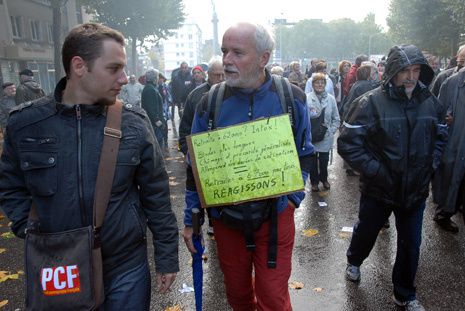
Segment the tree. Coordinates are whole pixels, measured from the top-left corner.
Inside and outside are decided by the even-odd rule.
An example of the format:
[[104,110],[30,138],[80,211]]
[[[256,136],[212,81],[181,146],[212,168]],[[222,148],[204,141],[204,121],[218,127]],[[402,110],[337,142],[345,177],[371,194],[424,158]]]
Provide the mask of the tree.
[[[455,4],[459,2],[465,3],[463,0],[458,1],[440,0],[392,0],[390,6],[390,11],[387,22],[390,28],[390,33],[397,42],[402,43],[411,43],[416,45],[420,48],[441,56],[450,56],[455,54],[460,32],[460,24],[450,16],[460,17],[460,14],[454,15]],[[464,9],[462,6],[459,10],[463,13]],[[449,2],[448,6],[445,2]]]
[[68,0],[51,0],[52,15],[53,17],[52,35],[54,44],[54,57],[55,79],[56,83],[61,79],[62,75],[61,52],[62,30],[62,26],[61,15],[62,9],[66,4]]
[[178,29],[184,20],[184,16],[182,0],[140,0],[136,1],[120,0],[81,0],[81,4],[85,6],[88,13],[93,13],[97,21],[122,32],[129,41],[131,45],[131,67],[133,74],[137,74],[137,45],[142,46],[145,41],[149,40],[153,42],[157,42],[161,39],[166,38],[172,34],[172,30]]
[[294,60],[314,58],[323,58],[332,63],[334,63],[342,59],[352,59],[358,54],[370,52],[373,54],[386,54],[391,45],[391,41],[386,34],[382,32],[382,28],[375,23],[375,14],[368,14],[362,22],[356,22],[349,18],[345,18],[331,21],[326,23],[319,19],[303,20],[290,27],[282,25],[276,25],[274,30],[277,41],[277,50],[282,43],[282,59],[288,62]]

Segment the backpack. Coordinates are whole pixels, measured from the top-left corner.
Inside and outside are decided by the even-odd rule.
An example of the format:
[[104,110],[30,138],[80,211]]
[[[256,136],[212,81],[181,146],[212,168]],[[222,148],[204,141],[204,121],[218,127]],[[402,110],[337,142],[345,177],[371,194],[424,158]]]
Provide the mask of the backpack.
[[[247,202],[236,205],[229,205],[218,208],[222,223],[231,228],[243,231],[245,236],[246,248],[250,251],[255,251],[255,244],[253,236],[253,232],[259,229],[264,222],[270,219],[270,224],[268,258],[267,264],[269,268],[276,268],[277,246],[277,198]],[[284,113],[288,112],[294,137],[296,133],[294,125],[294,97],[290,83],[287,79],[276,75],[272,75],[272,83],[275,87]],[[218,116],[220,112],[224,97],[226,86],[226,82],[222,82],[213,86],[208,93],[208,104],[207,108],[208,120],[208,131],[216,128]]]
[[325,116],[325,111],[326,107],[324,107],[321,112],[319,116],[315,118],[311,118],[310,120],[311,124],[311,128],[312,142],[318,142],[323,140],[327,131],[328,128],[324,122]]

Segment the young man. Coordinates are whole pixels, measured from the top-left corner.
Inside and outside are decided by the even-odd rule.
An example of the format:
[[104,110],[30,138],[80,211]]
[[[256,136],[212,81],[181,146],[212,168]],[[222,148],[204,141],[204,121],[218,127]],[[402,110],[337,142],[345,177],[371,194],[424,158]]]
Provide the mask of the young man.
[[[20,237],[24,237],[31,204],[35,204],[40,223],[40,232],[58,232],[92,225],[92,211],[98,166],[106,121],[107,106],[112,105],[127,79],[124,69],[126,62],[123,34],[100,24],[88,23],[74,27],[63,42],[62,58],[66,76],[57,84],[54,95],[21,105],[12,112],[7,127],[3,153],[0,164],[0,204],[7,216],[11,219],[13,232]],[[121,310],[122,306],[128,310],[149,310],[151,282],[147,257],[146,225],[152,230],[155,253],[156,279],[161,292],[166,292],[174,280],[178,269],[178,231],[175,217],[170,206],[168,178],[160,152],[147,116],[142,109],[127,105],[122,112],[121,139],[112,189],[101,232],[105,299],[104,310]]]
[[394,287],[393,302],[409,311],[420,311],[424,309],[417,299],[414,282],[419,260],[424,206],[429,193],[429,184],[433,171],[437,166],[447,138],[446,125],[440,124],[442,112],[441,106],[436,98],[429,91],[427,87],[435,74],[419,49],[411,44],[392,47],[387,60],[385,78],[381,86],[365,94],[354,101],[338,140],[338,152],[350,166],[360,172],[361,192],[359,216],[347,254],[348,265],[346,271],[346,279],[355,282],[360,281],[360,266],[368,256],[375,243],[378,233],[392,212],[395,216],[397,235],[397,254],[392,276]]
[[[252,235],[256,246],[253,252],[246,249],[243,230],[231,228],[220,219],[220,208],[210,208],[220,264],[224,277],[228,301],[234,310],[272,310],[287,311],[292,309],[288,289],[288,280],[290,276],[295,229],[294,222],[294,211],[299,205],[304,196],[303,192],[281,197],[271,204],[276,204],[278,228],[276,269],[267,266],[270,219],[266,220]],[[263,117],[268,117],[284,113],[277,91],[270,74],[265,68],[274,49],[274,40],[263,26],[246,23],[239,23],[229,28],[224,34],[222,43],[223,65],[225,76],[225,92],[216,123],[218,128],[245,122]],[[304,181],[308,175],[310,155],[314,152],[310,140],[310,132],[305,94],[296,86],[292,85],[294,114],[295,141],[301,165]],[[188,170],[186,186],[186,199],[184,239],[189,250],[195,252],[192,242],[192,208],[198,208],[200,204],[193,177],[192,171]],[[208,127],[207,96],[205,95],[197,107],[192,126],[192,134],[207,131]],[[254,283],[252,279],[252,269],[255,273]]]

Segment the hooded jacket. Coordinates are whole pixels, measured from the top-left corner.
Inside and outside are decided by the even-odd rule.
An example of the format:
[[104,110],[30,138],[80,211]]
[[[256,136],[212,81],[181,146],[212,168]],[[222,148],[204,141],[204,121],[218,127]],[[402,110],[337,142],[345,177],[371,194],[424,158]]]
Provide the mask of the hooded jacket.
[[[430,92],[427,87],[433,78],[434,74],[420,50],[413,45],[402,45],[391,48],[387,61],[383,82],[381,86],[364,94],[355,100],[345,122],[341,133],[338,139],[338,152],[352,167],[361,172],[360,185],[362,193],[391,206],[408,210],[416,207],[429,195],[429,184],[433,170],[433,160],[436,167],[447,140],[447,133],[446,126],[441,123],[442,107],[439,102]],[[419,79],[410,99],[406,96],[404,86],[397,87],[392,84],[392,80],[402,69],[415,64],[422,65]]]
[[[0,163],[0,206],[12,222],[12,232],[23,238],[31,202],[35,204],[40,223],[40,232],[61,232],[91,225],[95,186],[106,118],[106,111],[102,105],[66,105],[61,102],[61,95],[66,83],[65,77],[57,86],[54,97],[47,97],[20,105],[11,112]],[[161,153],[157,145],[147,116],[141,108],[127,105],[123,108],[121,125],[122,137],[120,143],[112,189],[101,232],[102,242],[103,271],[105,278],[120,274],[141,264],[147,258],[146,237],[146,228],[149,227],[153,235],[156,269],[160,273],[178,272],[178,229],[175,216],[171,208],[168,180]]]

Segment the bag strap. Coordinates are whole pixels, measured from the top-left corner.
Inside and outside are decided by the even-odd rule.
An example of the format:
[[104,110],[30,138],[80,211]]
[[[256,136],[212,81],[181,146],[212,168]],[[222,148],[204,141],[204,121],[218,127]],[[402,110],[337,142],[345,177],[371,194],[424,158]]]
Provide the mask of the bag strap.
[[106,125],[104,128],[104,134],[99,164],[94,198],[93,213],[93,222],[94,230],[98,230],[102,226],[104,217],[109,200],[111,192],[119,147],[120,140],[122,136],[121,127],[122,101],[116,100],[115,104],[108,106]]

